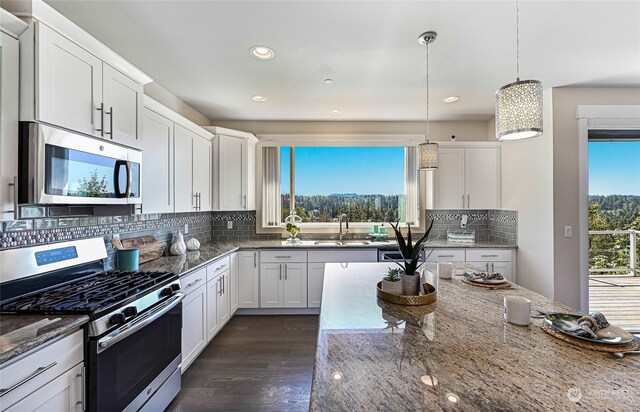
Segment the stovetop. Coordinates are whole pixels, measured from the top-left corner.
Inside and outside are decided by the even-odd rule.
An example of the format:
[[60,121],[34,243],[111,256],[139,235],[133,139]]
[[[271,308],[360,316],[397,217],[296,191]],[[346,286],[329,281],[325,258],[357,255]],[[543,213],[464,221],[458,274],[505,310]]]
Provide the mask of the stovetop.
[[88,314],[92,317],[97,316],[105,310],[123,305],[177,279],[177,275],[173,273],[161,272],[119,272],[105,272],[75,280],[64,284],[18,297],[2,303],[0,310],[19,313],[74,314]]

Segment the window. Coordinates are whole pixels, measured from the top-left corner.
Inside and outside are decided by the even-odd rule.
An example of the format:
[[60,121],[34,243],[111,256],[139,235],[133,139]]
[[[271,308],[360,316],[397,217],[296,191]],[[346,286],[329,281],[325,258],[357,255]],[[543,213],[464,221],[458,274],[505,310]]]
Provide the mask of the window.
[[345,147],[301,146],[301,147],[279,147],[280,171],[280,200],[281,222],[289,215],[291,208],[295,208],[297,214],[307,223],[324,223],[337,222],[340,215],[346,213],[350,222],[379,222],[400,220],[413,222],[417,221],[417,174],[415,160],[415,148],[395,147]]

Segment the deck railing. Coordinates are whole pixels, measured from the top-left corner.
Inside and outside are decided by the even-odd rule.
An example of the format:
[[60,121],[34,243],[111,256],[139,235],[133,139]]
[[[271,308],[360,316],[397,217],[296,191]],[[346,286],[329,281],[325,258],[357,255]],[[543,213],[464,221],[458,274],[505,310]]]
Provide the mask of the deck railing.
[[[628,266],[624,267],[606,267],[604,268],[590,267],[589,271],[590,275],[596,274],[617,273],[626,273],[633,276],[640,276],[639,249],[640,231],[636,230],[594,230],[588,232],[589,236],[608,235],[629,236],[628,249]],[[614,256],[619,250],[596,250],[590,247],[589,252],[590,261],[595,256],[602,256],[606,259],[614,260],[618,260],[620,256]]]

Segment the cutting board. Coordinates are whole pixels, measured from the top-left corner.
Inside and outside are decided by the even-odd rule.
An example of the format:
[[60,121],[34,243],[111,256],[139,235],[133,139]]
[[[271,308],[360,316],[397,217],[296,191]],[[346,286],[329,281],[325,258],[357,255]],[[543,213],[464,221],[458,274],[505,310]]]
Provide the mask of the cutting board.
[[144,236],[142,237],[132,238],[121,241],[125,248],[140,248],[139,257],[139,263],[141,264],[158,258],[163,256],[167,246],[165,242],[158,242],[154,236]]

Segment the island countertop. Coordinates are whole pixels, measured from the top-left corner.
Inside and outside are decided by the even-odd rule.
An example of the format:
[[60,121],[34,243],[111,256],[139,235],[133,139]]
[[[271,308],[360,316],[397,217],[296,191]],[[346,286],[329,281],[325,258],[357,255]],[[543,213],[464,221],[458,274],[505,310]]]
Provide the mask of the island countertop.
[[[525,328],[503,322],[503,298],[507,295],[518,295],[531,299],[531,307],[547,312],[578,312],[515,284],[511,289],[486,289],[464,284],[457,275],[450,280],[435,279],[435,264],[427,264],[426,280],[437,287],[437,301],[432,305],[409,307],[389,304],[376,298],[376,285],[390,264],[384,263],[326,264],[318,338],[310,404],[310,411],[373,410],[396,411],[412,410],[502,410],[506,411],[545,410],[593,410],[628,411],[637,410],[640,400],[640,357],[627,356],[623,359],[615,359],[609,354],[574,347],[549,335],[538,326],[539,320]],[[454,264],[454,274],[460,274],[466,266]]]

